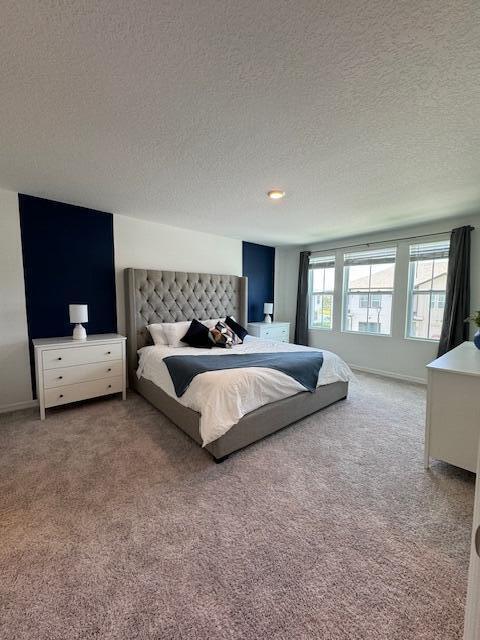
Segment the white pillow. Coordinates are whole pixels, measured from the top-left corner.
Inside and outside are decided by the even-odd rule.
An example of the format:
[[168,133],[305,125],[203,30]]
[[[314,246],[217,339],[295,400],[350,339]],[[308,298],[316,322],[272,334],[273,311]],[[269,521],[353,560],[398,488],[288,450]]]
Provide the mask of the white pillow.
[[147,325],[147,329],[148,329],[152,337],[153,341],[155,345],[167,345],[168,343],[164,334],[163,329],[163,323],[156,323]]
[[181,342],[181,338],[186,334],[191,323],[191,321],[179,321],[181,322],[165,323],[162,324],[163,332],[166,342],[170,347],[179,348],[177,347],[187,346],[186,344]]

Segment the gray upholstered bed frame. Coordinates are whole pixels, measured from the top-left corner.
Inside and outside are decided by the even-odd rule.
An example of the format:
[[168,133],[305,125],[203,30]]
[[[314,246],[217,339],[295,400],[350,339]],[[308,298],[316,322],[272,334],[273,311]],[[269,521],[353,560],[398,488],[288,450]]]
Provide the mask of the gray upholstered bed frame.
[[[125,275],[128,366],[130,386],[143,396],[197,442],[202,445],[199,429],[200,414],[182,405],[150,381],[143,378],[139,380],[136,375],[138,349],[152,342],[146,325],[157,322],[171,322],[196,319],[202,320],[230,315],[235,317],[240,324],[247,325],[248,278],[236,276],[137,269],[125,269]],[[272,433],[347,396],[348,383],[336,382],[318,388],[314,393],[306,392],[265,405],[246,415],[224,435],[205,447],[218,462],[230,454]]]

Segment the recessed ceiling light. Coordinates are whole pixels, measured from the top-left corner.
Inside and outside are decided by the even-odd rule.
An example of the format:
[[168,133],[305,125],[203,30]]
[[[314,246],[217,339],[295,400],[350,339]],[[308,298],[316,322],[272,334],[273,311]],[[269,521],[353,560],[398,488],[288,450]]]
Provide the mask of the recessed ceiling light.
[[270,190],[267,194],[268,197],[273,200],[277,200],[281,199],[285,197],[285,192],[281,190],[277,189],[272,189],[274,190]]

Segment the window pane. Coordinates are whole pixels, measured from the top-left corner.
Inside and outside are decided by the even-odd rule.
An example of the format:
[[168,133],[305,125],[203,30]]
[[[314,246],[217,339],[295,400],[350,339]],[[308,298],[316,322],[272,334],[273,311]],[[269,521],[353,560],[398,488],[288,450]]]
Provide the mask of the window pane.
[[328,268],[324,270],[325,272],[325,291],[333,292],[334,291],[335,269],[336,268]]
[[334,286],[335,268],[327,268],[325,269],[317,268],[312,271],[313,280],[312,285],[312,292],[333,292]]
[[411,263],[414,270],[413,281],[413,285],[415,290],[430,290],[433,271],[433,260],[429,260],[423,261],[424,260]]
[[350,293],[346,295],[344,314],[344,330],[349,331],[359,331],[359,323],[366,323],[368,320],[368,307],[362,307],[362,303],[364,296],[357,294],[352,294]]
[[322,292],[324,289],[324,269],[316,269],[312,271],[313,275],[313,291],[316,292]]
[[370,273],[370,265],[354,265],[356,266],[346,267],[347,277],[347,287],[349,291],[369,291]]
[[[326,329],[332,329],[333,325],[333,296],[335,276],[335,267],[331,266],[322,267],[318,265],[320,259],[317,259],[315,267],[310,269],[309,281],[310,293],[310,304],[309,321],[311,327]],[[334,263],[334,257],[328,258],[330,266]]]
[[349,331],[387,334],[391,334],[391,314],[395,268],[395,263],[389,262],[384,264],[354,265],[345,267],[345,283],[343,329]]
[[413,293],[411,304],[410,337],[423,338],[428,338],[429,313],[430,297],[429,293],[421,294]]
[[433,276],[434,280],[433,287],[435,289],[446,289],[446,278],[448,267],[448,260],[443,259],[439,259],[434,261]]
[[446,297],[445,293],[433,293],[431,296],[431,309],[436,309],[443,310],[445,305],[445,297]]
[[330,294],[314,294],[312,298],[311,325],[318,328],[332,329],[332,322],[333,296]]
[[333,296],[328,294],[323,294],[322,315],[322,328],[330,329],[332,328],[333,312],[332,314],[333,308]]
[[394,264],[377,264],[371,266],[371,277],[370,290],[392,290],[394,285]]
[[428,338],[435,340],[439,340],[440,338],[444,312],[445,294],[440,294],[432,294],[432,301],[430,311],[430,323],[429,327]]
[[376,299],[379,306],[373,307],[362,307],[365,295],[359,294],[353,294],[349,293],[346,299],[346,303],[344,323],[344,330],[353,331],[389,334],[391,330],[391,316],[392,294],[388,293],[379,294]]

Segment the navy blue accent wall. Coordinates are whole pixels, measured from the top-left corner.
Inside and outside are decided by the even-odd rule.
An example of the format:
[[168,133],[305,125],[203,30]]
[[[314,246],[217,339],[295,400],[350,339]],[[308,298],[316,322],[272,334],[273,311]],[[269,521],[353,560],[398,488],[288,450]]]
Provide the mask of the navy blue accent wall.
[[248,277],[248,321],[253,322],[258,321],[262,321],[264,317],[263,308],[264,302],[274,302],[274,280],[275,258],[275,248],[248,242],[242,242],[243,271],[243,275]]
[[[114,258],[113,220],[112,214],[25,195],[19,194],[19,202],[28,330],[30,339],[37,338],[71,335],[74,326],[69,323],[68,305],[72,303],[87,304],[89,319],[86,329],[89,334],[116,332],[117,328]],[[33,371],[33,356],[31,362]]]

